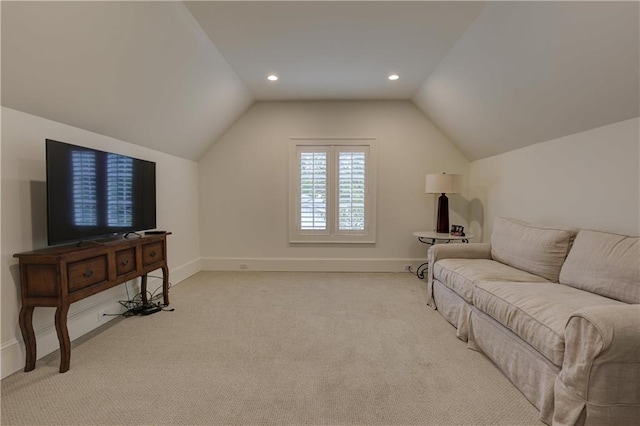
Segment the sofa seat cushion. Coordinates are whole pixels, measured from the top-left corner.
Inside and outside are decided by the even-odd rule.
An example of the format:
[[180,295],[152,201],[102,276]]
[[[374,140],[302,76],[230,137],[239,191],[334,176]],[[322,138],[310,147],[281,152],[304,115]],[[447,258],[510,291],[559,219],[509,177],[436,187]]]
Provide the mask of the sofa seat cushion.
[[514,268],[496,261],[487,259],[443,259],[437,261],[434,265],[434,278],[455,292],[469,303],[473,303],[474,284],[481,281],[493,281],[540,282],[548,282],[546,279]]
[[618,301],[570,287],[554,283],[527,283],[497,282],[477,282],[474,294],[474,303],[476,307],[509,329],[542,354],[556,366],[561,367],[564,355],[564,332],[567,322],[572,314],[580,308],[605,305],[627,305]]

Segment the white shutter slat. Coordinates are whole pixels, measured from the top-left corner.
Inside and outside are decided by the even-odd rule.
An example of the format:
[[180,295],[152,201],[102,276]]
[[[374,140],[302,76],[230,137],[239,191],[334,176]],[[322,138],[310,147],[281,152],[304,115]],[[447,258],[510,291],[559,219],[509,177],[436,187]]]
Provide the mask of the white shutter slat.
[[326,230],[327,226],[326,216],[327,204],[327,152],[300,152],[300,197],[299,201],[300,209],[300,230]]
[[338,229],[341,231],[363,231],[365,227],[365,153],[361,152],[356,152],[340,151],[338,157]]

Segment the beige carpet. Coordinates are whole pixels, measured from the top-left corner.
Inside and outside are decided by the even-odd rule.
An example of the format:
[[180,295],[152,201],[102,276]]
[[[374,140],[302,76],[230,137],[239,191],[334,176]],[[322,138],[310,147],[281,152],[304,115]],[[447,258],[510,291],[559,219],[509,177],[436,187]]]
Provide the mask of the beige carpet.
[[484,356],[470,350],[454,336],[454,330],[438,313],[427,308],[424,283],[410,274],[201,272],[172,289],[172,306],[176,311],[113,321],[73,346],[70,372],[57,374],[59,357],[57,353],[40,360],[32,373],[19,372],[2,381],[2,424],[252,424],[259,425],[338,424],[367,425],[540,424],[537,411]]

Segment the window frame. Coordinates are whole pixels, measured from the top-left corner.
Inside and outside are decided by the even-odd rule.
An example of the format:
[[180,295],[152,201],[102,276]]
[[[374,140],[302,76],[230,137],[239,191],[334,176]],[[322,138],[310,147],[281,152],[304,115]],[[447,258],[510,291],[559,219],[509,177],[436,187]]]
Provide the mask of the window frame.
[[[313,138],[291,138],[289,150],[289,242],[293,244],[304,243],[375,244],[376,240],[376,186],[377,150],[375,138],[341,138],[337,139]],[[327,212],[326,216],[327,226],[324,230],[301,230],[300,163],[299,152],[306,147],[314,152],[327,152]],[[339,230],[338,210],[338,158],[339,152],[365,152],[365,221],[364,230]]]

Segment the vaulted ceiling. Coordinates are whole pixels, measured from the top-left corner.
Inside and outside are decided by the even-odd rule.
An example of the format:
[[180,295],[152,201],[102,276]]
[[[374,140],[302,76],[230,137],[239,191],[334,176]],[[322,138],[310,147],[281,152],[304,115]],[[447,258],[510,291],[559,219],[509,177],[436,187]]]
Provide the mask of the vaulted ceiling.
[[[328,2],[2,2],[2,105],[186,158],[197,159],[257,100],[342,99],[411,99],[471,161],[528,145],[620,121],[640,115],[640,6],[638,2],[387,2],[349,1]],[[280,80],[270,83],[265,77],[274,72]],[[394,82],[386,78],[393,72],[401,77]]]

